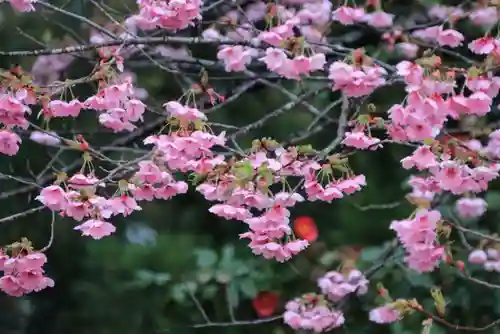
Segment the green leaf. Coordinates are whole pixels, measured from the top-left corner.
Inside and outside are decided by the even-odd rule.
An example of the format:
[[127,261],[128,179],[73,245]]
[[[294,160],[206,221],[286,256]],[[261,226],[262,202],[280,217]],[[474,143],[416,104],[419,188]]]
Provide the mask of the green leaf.
[[485,201],[486,201],[488,205],[488,209],[491,210],[499,211],[500,209],[500,192],[494,191],[489,191],[485,196]]
[[189,291],[194,294],[196,291],[198,287],[198,285],[197,283],[192,281],[188,281],[183,284],[185,289],[188,291]]
[[252,177],[254,172],[253,166],[252,165],[250,161],[240,162],[235,168],[235,170],[234,174],[238,180],[246,180]]
[[167,273],[157,273],[155,276],[155,283],[158,285],[163,285],[170,281],[171,279],[171,275]]
[[420,274],[416,272],[411,270],[407,270],[406,273],[406,277],[408,281],[411,285],[415,287],[419,287],[432,288],[434,285],[434,283],[430,276],[425,274]]
[[240,281],[239,284],[240,291],[242,292],[245,297],[249,298],[253,298],[257,295],[258,291],[254,281],[250,278],[245,278]]
[[171,287],[171,295],[174,300],[181,303],[185,301],[186,299],[186,293],[185,288],[183,284],[177,284]]
[[214,275],[213,271],[205,269],[203,269],[197,273],[197,279],[199,283],[203,284],[207,283],[212,279]]
[[194,251],[196,256],[197,256],[197,266],[203,268],[208,268],[212,267],[217,263],[218,257],[216,252],[212,250],[208,249],[198,249]]
[[232,277],[231,275],[224,271],[217,271],[215,275],[215,280],[220,283],[225,284],[231,281]]
[[147,270],[140,270],[136,272],[136,280],[133,284],[140,287],[146,287],[154,284],[156,285],[160,285],[160,286],[165,284],[171,280],[171,275],[168,273],[157,273]]
[[222,254],[221,258],[220,265],[219,267],[223,270],[233,273],[235,272],[235,266],[234,255],[235,249],[234,251],[234,246],[230,245],[225,245],[222,250]]
[[202,290],[202,294],[203,298],[207,299],[211,299],[215,297],[216,295],[218,290],[217,286],[213,285],[209,285]]
[[239,291],[238,286],[235,281],[233,281],[228,284],[227,289],[227,296],[230,307],[236,308],[239,304]]
[[384,250],[384,248],[382,247],[368,247],[363,249],[360,255],[360,260],[364,262],[371,262],[376,261],[380,257]]

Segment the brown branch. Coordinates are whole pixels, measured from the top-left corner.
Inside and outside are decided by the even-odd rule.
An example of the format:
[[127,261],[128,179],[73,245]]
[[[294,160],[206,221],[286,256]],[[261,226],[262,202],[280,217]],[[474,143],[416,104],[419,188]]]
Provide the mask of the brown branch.
[[489,324],[482,327],[477,327],[465,326],[454,324],[449,322],[445,319],[439,316],[427,311],[421,307],[415,307],[414,309],[419,312],[423,314],[444,326],[459,331],[482,332],[494,327],[500,324],[500,318],[494,321]]
[[23,217],[42,210],[46,207],[42,205],[34,208],[33,208],[8,216],[1,218],[0,219],[0,223],[2,223],[14,220],[18,218]]
[[239,326],[254,325],[267,323],[282,319],[282,315],[271,317],[260,319],[251,320],[245,321],[240,321],[238,320],[230,322],[210,322],[202,324],[193,325],[192,327],[195,328],[217,327],[228,327]]

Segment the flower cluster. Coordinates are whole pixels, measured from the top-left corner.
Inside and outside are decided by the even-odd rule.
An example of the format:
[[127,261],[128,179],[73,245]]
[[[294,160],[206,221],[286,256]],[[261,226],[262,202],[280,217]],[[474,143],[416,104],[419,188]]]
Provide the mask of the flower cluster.
[[[146,108],[145,104],[141,101],[134,98],[135,95],[131,77],[126,77],[123,83],[111,85],[102,89],[95,95],[87,99],[81,106],[99,111],[103,111],[99,116],[99,122],[104,126],[117,132],[122,131],[133,131],[136,127],[133,122],[141,121]],[[74,104],[78,105],[78,101]]]
[[115,232],[115,226],[105,220],[117,215],[129,216],[133,211],[142,210],[133,197],[129,196],[125,192],[120,196],[108,198],[103,197],[96,194],[97,187],[105,185],[92,174],[86,175],[78,173],[66,180],[59,178],[58,181],[65,184],[65,189],[56,184],[43,188],[39,195],[36,199],[38,200],[51,210],[59,212],[60,215],[70,217],[79,222],[85,220],[83,223],[75,227],[75,230],[80,230],[82,235],[89,236],[95,239],[100,239]]
[[328,272],[322,277],[318,279],[318,286],[321,290],[323,294],[309,293],[288,302],[285,306],[286,310],[283,316],[284,322],[294,329],[312,330],[318,333],[342,326],[345,320],[342,312],[336,309],[332,303],[337,303],[350,293],[365,294],[368,289],[368,281],[362,273],[356,269],[351,269],[342,273],[335,271]]
[[370,321],[380,324],[387,324],[392,323],[397,321],[401,318],[401,314],[396,308],[389,304],[388,305],[384,305],[371,310],[369,316]]
[[483,265],[485,270],[490,271],[494,271],[500,274],[500,253],[497,249],[493,248],[489,248],[485,251],[480,249],[473,250],[469,255],[468,260],[470,263],[479,264]]
[[[278,77],[299,81],[318,72],[327,72],[332,91],[339,91],[347,106],[341,110],[350,118],[350,99],[369,96],[379,88],[395,82],[404,83],[405,99],[372,117],[376,106],[370,104],[369,116],[356,111],[356,117],[339,126],[337,142],[346,147],[362,150],[375,150],[389,144],[403,144],[414,147],[413,152],[399,161],[404,169],[418,171],[407,180],[412,190],[407,199],[420,208],[407,219],[393,221],[390,226],[405,249],[407,267],[422,273],[433,271],[445,256],[444,242],[439,238],[446,236],[439,212],[428,207],[441,193],[461,196],[455,203],[455,210],[463,218],[479,218],[487,211],[487,202],[479,196],[499,176],[500,164],[493,162],[500,157],[500,130],[488,129],[487,138],[462,140],[447,133],[448,120],[466,123],[488,116],[500,91],[500,78],[492,71],[500,62],[500,38],[490,36],[490,29],[499,19],[498,9],[485,2],[467,11],[460,7],[432,6],[427,15],[443,22],[420,29],[404,30],[393,26],[395,16],[383,10],[381,2],[369,0],[364,7],[341,6],[335,9],[329,0],[288,0],[283,3],[256,2],[228,12],[203,32],[201,38],[180,37],[189,45],[200,42],[218,45],[216,58],[227,72],[245,72],[254,60]],[[166,200],[188,191],[188,183],[174,178],[177,173],[188,177],[199,193],[212,204],[208,212],[224,219],[242,221],[248,229],[239,239],[249,239],[249,247],[254,254],[281,262],[287,261],[307,248],[319,235],[313,220],[302,217],[291,227],[292,208],[304,201],[333,201],[355,193],[367,185],[365,175],[352,172],[345,152],[328,156],[307,146],[285,146],[269,139],[254,140],[251,150],[229,149],[225,131],[217,134],[208,127],[206,114],[197,107],[196,96],[205,93],[212,104],[225,99],[206,85],[208,74],[183,95],[187,100],[170,101],[164,104],[167,121],[163,129],[142,141],[151,151],[139,159],[126,164],[116,162],[117,168],[104,177],[98,177],[92,161],[104,157],[80,137],[75,143],[49,130],[30,131],[30,140],[45,145],[66,145],[83,152],[84,163],[80,171],[72,175],[58,174],[55,183],[43,188],[36,199],[49,209],[80,223],[73,228],[85,236],[100,239],[114,233],[113,216],[129,216],[142,208],[136,201]],[[65,96],[70,85],[64,82],[51,84],[73,60],[73,56],[39,57],[32,72],[47,90],[33,84],[32,78],[15,69],[9,74],[2,73],[0,99],[0,153],[9,156],[17,154],[21,140],[19,134],[32,126],[27,119],[33,105],[40,104],[45,127],[52,118],[78,118],[84,109],[97,110],[100,125],[117,132],[134,131],[148,108],[140,99],[148,93],[133,88],[133,75],[124,71],[124,59],[145,46],[128,43],[140,30],[164,29],[173,32],[193,26],[203,12],[201,0],[138,0],[139,13],[124,20],[123,31],[109,25],[124,45],[113,44],[113,34],[105,34],[107,28],[91,32],[90,43],[110,43],[98,49],[101,59],[90,79],[99,82],[97,93],[83,101],[72,96],[70,101],[52,96]],[[368,280],[358,269],[342,272],[330,271],[316,282],[322,294],[306,294],[287,303],[283,321],[293,328],[322,332],[344,325],[344,316],[336,304],[350,294],[364,295],[368,289]],[[0,252],[0,269],[5,273],[0,280],[0,289],[15,297],[52,286],[54,282],[44,275],[45,254],[17,245]],[[345,25],[366,24],[381,32],[383,46],[389,51],[397,50],[406,58],[394,67],[368,56],[364,49],[353,50],[328,43],[325,33],[332,21]],[[445,67],[433,50],[427,50],[417,59],[420,50],[414,38],[437,48],[467,47],[475,55],[486,58],[481,65],[464,68]],[[500,272],[500,255],[496,248],[483,249],[483,243],[469,254],[469,262],[483,265],[486,270]],[[371,310],[368,318],[375,323],[386,324],[399,320],[403,313],[395,301]],[[488,30],[483,37],[468,42],[454,23],[465,18]],[[271,316],[278,302],[277,295],[262,294],[253,302],[260,316]],[[186,46],[177,49],[162,45],[153,49],[162,56],[182,60],[191,56]],[[7,0],[16,11],[33,12],[36,0]],[[126,180],[116,180],[122,171],[131,171]],[[233,156],[222,154],[221,149],[239,152]],[[103,190],[108,187],[117,188],[111,196]],[[338,53],[345,59],[331,61]],[[264,19],[265,25],[253,24]]]
[[44,275],[43,267],[47,260],[46,256],[42,253],[34,251],[29,251],[25,249],[14,249],[12,256],[7,255],[4,250],[0,250],[0,270],[3,271],[3,275],[0,279],[0,290],[11,296],[20,296],[35,291],[40,291],[48,287],[54,287],[54,281]]
[[346,275],[336,271],[331,271],[327,273],[322,277],[318,279],[318,285],[324,295],[328,297],[328,299],[334,302],[337,302],[341,300],[347,295],[351,293],[355,293],[358,295],[364,295],[368,290],[368,286],[369,282],[361,272],[356,269],[352,269]]
[[199,0],[172,0],[168,1],[152,0],[137,0],[140,10],[138,15],[132,17],[138,27],[145,30],[149,30],[157,28],[161,28],[170,30],[174,30],[184,29],[191,25],[193,25],[195,20],[201,19],[200,8],[203,2]]
[[456,209],[459,215],[464,218],[475,218],[480,217],[484,214],[487,209],[487,203],[484,199],[480,198],[474,198],[464,197],[459,199],[456,203]]
[[330,65],[328,78],[333,80],[333,84],[332,91],[341,90],[347,97],[359,97],[371,94],[377,88],[385,84],[386,81],[383,76],[387,74],[386,70],[378,66],[371,66],[367,65],[355,66],[337,60]]
[[284,322],[292,328],[296,330],[311,330],[317,333],[321,333],[330,329],[337,328],[343,325],[345,320],[343,313],[332,308],[327,300],[321,295],[310,293],[311,294],[306,294],[301,298],[290,301],[286,304],[286,311],[283,316]]
[[407,253],[405,260],[409,267],[419,272],[429,272],[435,269],[444,255],[444,248],[437,243],[437,232],[438,224],[441,219],[441,214],[435,210],[429,211],[426,209],[421,209],[416,212],[415,218],[392,222],[390,228],[396,232],[399,239],[405,248]]
[[8,0],[13,8],[18,11],[21,12],[30,12],[35,10],[35,8],[33,4],[37,2],[37,0]]

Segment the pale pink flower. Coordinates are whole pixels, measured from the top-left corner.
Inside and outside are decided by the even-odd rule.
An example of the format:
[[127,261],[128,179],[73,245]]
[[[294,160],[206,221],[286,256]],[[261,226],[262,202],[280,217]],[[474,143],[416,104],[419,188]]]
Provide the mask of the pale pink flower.
[[467,106],[469,109],[469,113],[479,116],[485,116],[491,109],[492,99],[486,94],[482,92],[474,92],[467,100]]
[[276,47],[280,47],[282,45],[282,41],[284,41],[284,38],[279,34],[273,31],[264,31],[259,34],[259,39],[271,45]]
[[23,12],[28,12],[35,11],[35,7],[32,5],[38,1],[36,0],[8,0],[13,8],[18,11]]
[[224,61],[226,72],[240,72],[246,70],[246,65],[250,64],[253,57],[255,55],[255,51],[252,49],[244,50],[243,46],[238,45],[234,46],[226,46],[221,49],[217,54],[217,59]]
[[438,266],[440,261],[444,259],[445,253],[443,247],[433,244],[415,244],[408,252],[405,261],[409,268],[421,273],[430,272],[434,271]]
[[206,115],[198,110],[199,109],[188,107],[190,106],[185,106],[176,101],[171,101],[164,104],[165,109],[170,115],[179,119],[185,121],[193,122],[197,120],[207,120]]
[[242,221],[252,216],[250,212],[246,209],[242,207],[235,207],[230,205],[220,204],[216,204],[209,209],[209,212],[226,219],[231,220],[233,219]]
[[77,117],[80,113],[80,112],[84,105],[79,100],[73,100],[69,102],[58,100],[52,100],[48,105],[52,117]]
[[437,162],[435,154],[432,152],[430,146],[424,145],[419,147],[413,152],[412,156],[404,158],[401,161],[403,168],[408,169],[415,167],[419,170],[423,170],[435,166]]
[[436,5],[434,5],[429,9],[428,14],[433,18],[440,19],[438,20],[444,21],[448,19],[453,19],[453,20],[461,18],[465,15],[464,11],[461,8],[452,6]]
[[8,94],[4,94],[0,93],[0,122],[8,126],[15,126],[27,129],[29,125],[28,121],[24,117],[31,112],[30,108],[25,105],[20,101],[16,98]]
[[54,211],[59,211],[65,209],[68,203],[66,193],[60,186],[56,185],[52,185],[42,189],[40,193],[35,199],[39,201],[50,209]]
[[83,189],[95,187],[99,186],[103,186],[101,185],[98,178],[97,178],[92,174],[85,175],[81,173],[75,173],[70,179],[69,177],[68,183],[69,187],[73,188],[74,189]]
[[337,328],[343,325],[345,321],[344,317],[341,311],[338,311],[329,307],[323,302],[321,302],[322,297],[312,294],[308,294],[302,299],[297,298],[297,299],[290,301],[285,305],[286,310],[283,316],[284,322],[292,328],[296,330],[310,330],[319,333],[333,328]]
[[417,57],[418,49],[419,51],[419,46],[415,44],[406,42],[400,42],[402,43],[398,43],[395,45],[395,49],[401,54],[408,59],[412,59]]
[[363,131],[358,131],[354,132],[345,132],[345,139],[341,143],[347,146],[354,147],[360,149],[369,149],[374,150],[379,147],[380,140],[377,138],[368,137]]
[[469,17],[474,24],[484,26],[490,26],[496,24],[499,20],[498,12],[497,8],[493,7],[478,7],[478,8],[474,10],[470,13]]
[[43,145],[52,146],[58,146],[61,142],[56,133],[50,132],[52,133],[48,133],[39,131],[32,131],[30,135],[30,139],[35,142]]
[[392,323],[397,321],[401,318],[401,314],[394,308],[390,305],[386,305],[371,310],[369,314],[369,320],[376,323],[381,324],[387,324]]
[[332,271],[328,272],[323,276],[318,279],[318,286],[321,290],[323,294],[327,296],[329,300],[336,302],[340,301],[347,295],[351,293],[357,293],[357,295],[364,295],[368,290],[368,281],[360,271],[356,269],[352,269],[347,275],[342,274],[336,271]]
[[203,39],[208,40],[212,40],[214,41],[222,39],[223,37],[218,30],[217,30],[213,28],[208,28],[203,31],[202,34]]
[[491,53],[497,48],[498,44],[493,37],[489,36],[487,36],[475,40],[471,42],[470,42],[468,46],[471,51],[477,54],[482,54],[486,55]]
[[116,227],[113,225],[111,223],[96,219],[91,219],[78,226],[74,227],[75,230],[80,230],[83,236],[89,236],[97,240],[110,235],[116,231]]
[[453,29],[444,29],[446,30],[441,30],[437,38],[437,42],[442,46],[449,46],[453,48],[458,46],[461,45],[464,40],[464,36],[459,32]]
[[114,197],[107,200],[107,204],[111,207],[114,214],[121,214],[126,217],[133,213],[135,211],[141,211],[142,209],[137,203],[134,198],[126,195],[123,195],[119,197]]
[[355,8],[346,6],[342,6],[338,8],[333,12],[333,20],[338,21],[343,24],[346,25],[351,25],[358,22],[361,22],[365,15],[364,9],[362,8]]
[[7,156],[12,156],[16,155],[19,150],[19,145],[22,141],[20,137],[15,133],[7,130],[0,130],[0,154],[9,155]]
[[448,190],[453,192],[458,190],[462,184],[465,179],[465,176],[463,167],[457,163],[453,161],[446,161],[440,164],[440,168],[435,171],[431,171],[435,177],[440,187],[444,190]]
[[438,37],[441,35],[442,29],[440,26],[434,26],[432,27],[431,27],[414,31],[412,34],[415,37],[424,40],[424,41],[433,42],[437,41]]
[[478,249],[476,249],[471,252],[468,257],[468,261],[471,263],[478,264],[484,264],[488,259],[487,253],[482,250]]
[[387,28],[392,26],[393,24],[394,15],[392,14],[387,13],[383,11],[377,11],[372,13],[364,15],[363,21],[372,26],[378,28]]
[[473,198],[463,197],[456,202],[456,209],[458,213],[461,217],[468,218],[474,218],[482,216],[485,212],[487,208],[487,204],[485,200],[481,198]]

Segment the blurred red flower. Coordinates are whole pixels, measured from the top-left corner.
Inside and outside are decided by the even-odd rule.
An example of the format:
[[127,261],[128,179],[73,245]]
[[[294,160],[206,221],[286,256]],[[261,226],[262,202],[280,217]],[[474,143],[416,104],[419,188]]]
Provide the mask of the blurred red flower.
[[272,315],[276,309],[278,304],[279,299],[279,295],[273,292],[263,291],[258,293],[256,297],[252,300],[252,304],[259,317],[268,317]]
[[318,230],[317,226],[315,222],[311,217],[307,216],[300,216],[295,219],[293,224],[293,228],[296,235],[300,238],[306,240],[310,242],[315,241],[318,237]]

